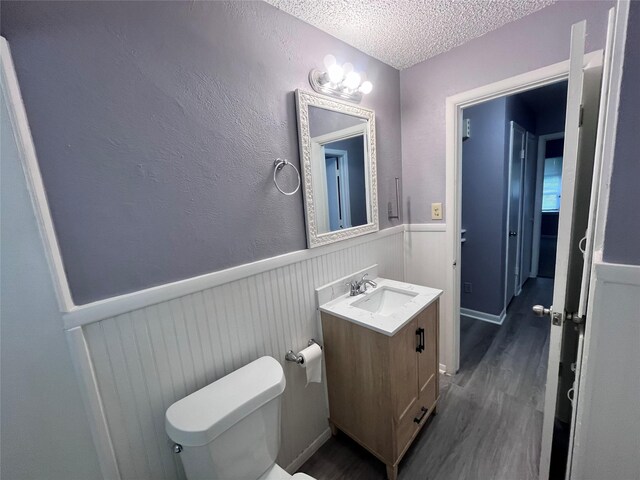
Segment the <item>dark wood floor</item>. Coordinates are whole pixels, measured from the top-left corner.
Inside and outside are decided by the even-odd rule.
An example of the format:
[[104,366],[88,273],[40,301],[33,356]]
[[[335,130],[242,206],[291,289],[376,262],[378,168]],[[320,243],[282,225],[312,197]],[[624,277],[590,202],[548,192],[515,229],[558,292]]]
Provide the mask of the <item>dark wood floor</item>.
[[[459,372],[453,377],[441,376],[441,398],[437,416],[431,418],[399,466],[399,479],[450,480],[457,479],[508,480],[522,480],[537,479],[548,346],[549,323],[532,315],[530,306],[537,304],[550,305],[552,293],[552,279],[529,279],[520,295],[511,302],[505,322],[499,326],[465,317],[461,318],[461,364]],[[299,469],[319,480],[352,479],[386,479],[385,466],[344,434],[340,434],[330,440]]]

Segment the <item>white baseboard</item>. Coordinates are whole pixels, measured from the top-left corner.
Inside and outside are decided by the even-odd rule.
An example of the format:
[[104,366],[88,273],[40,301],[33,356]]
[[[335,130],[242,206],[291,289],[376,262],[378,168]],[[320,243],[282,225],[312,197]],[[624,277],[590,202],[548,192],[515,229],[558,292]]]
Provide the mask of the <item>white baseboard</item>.
[[291,462],[285,469],[288,473],[292,475],[317,451],[321,448],[323,444],[327,442],[331,437],[331,432],[330,428],[328,428],[316,439]]
[[439,373],[441,374],[445,374],[450,375],[447,372],[446,365],[445,365],[441,363],[439,365]]
[[460,308],[460,315],[495,324],[502,325],[506,317],[506,312],[507,311],[503,310],[500,315],[495,315],[473,310],[464,308]]

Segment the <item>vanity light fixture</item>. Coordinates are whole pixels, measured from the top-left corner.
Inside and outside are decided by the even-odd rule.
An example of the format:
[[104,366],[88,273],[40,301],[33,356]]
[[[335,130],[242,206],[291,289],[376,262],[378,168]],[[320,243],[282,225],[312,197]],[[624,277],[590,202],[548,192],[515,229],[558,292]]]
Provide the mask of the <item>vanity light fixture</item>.
[[315,69],[310,70],[309,81],[312,87],[316,92],[359,103],[363,95],[370,93],[373,88],[372,83],[366,79],[366,74],[355,72],[352,64],[350,63],[339,65],[333,55],[330,54],[325,56],[324,60],[325,72]]

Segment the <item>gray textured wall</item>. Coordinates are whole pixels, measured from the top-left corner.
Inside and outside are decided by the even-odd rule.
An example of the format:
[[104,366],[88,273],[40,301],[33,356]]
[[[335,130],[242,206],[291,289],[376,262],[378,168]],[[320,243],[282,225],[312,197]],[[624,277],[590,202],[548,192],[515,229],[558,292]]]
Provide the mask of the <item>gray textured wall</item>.
[[[305,228],[301,193],[290,198],[278,193],[272,182],[273,159],[283,156],[299,164],[294,95],[295,88],[310,89],[307,79],[310,68],[320,67],[327,52],[365,72],[375,88],[361,103],[377,112],[379,197],[381,206],[395,195],[393,177],[401,175],[399,72],[307,24],[261,2],[2,2],[2,33],[10,43],[74,300],[81,304],[305,248]],[[380,228],[390,227],[385,208],[380,208]]]
[[12,128],[9,123],[4,97],[0,91],[1,146],[0,185],[0,245],[0,262],[2,266],[0,273],[0,389],[2,393],[1,424],[0,477],[4,479],[97,480],[102,478],[88,423],[65,338],[61,317],[20,160]]
[[[430,222],[430,203],[445,201],[445,103],[446,97],[541,67],[569,59],[570,25],[587,18],[587,52],[604,47],[608,11],[615,3],[608,1],[562,1],[484,35],[450,51],[427,60],[401,72],[403,189],[406,204],[410,203],[410,210],[406,210],[406,217],[413,223]],[[443,223],[448,215],[445,209]]]
[[604,260],[613,263],[640,265],[640,190],[637,185],[640,180],[640,157],[638,153],[638,134],[640,127],[640,2],[631,2],[625,52],[624,69],[621,87],[619,114],[607,220],[604,250]]
[[472,293],[466,293],[461,288],[461,307],[498,316],[504,308],[504,290],[505,246],[504,236],[506,216],[506,186],[505,137],[508,142],[509,134],[505,120],[506,106],[506,98],[501,98],[474,106],[464,110],[464,117],[471,120],[472,136],[463,142],[462,169],[462,228],[467,230],[461,250],[461,281],[472,283]]

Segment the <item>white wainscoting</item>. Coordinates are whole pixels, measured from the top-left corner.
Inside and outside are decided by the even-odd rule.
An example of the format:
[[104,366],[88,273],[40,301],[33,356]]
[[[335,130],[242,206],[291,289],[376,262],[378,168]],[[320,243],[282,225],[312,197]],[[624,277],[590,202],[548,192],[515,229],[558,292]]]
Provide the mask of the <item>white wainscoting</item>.
[[[288,384],[283,399],[282,422],[282,443],[278,464],[295,469],[327,439],[327,409],[324,384],[313,384],[305,388],[304,369],[283,360],[288,348],[299,349],[312,337],[320,337],[314,293],[316,287],[376,263],[381,276],[404,281],[403,226],[390,234],[385,231],[363,237],[357,242],[345,242],[344,247],[332,246],[307,257],[291,256],[292,262],[261,272],[175,298],[170,288],[165,289],[166,300],[82,326],[102,405],[103,423],[107,426],[120,477],[124,479],[168,479],[185,478],[164,428],[164,411],[173,402],[261,356],[270,355],[282,362]],[[101,420],[94,415],[94,423]]]
[[447,285],[447,266],[446,243],[446,224],[412,224],[406,225],[404,246],[405,256],[405,281],[412,283],[438,288],[444,291],[440,304],[440,369],[448,373],[456,373],[447,368],[455,364],[450,358],[452,344],[455,339],[454,334],[452,316],[450,309],[451,301]]
[[610,478],[615,479],[640,478],[640,415],[637,401],[640,397],[640,301],[640,266],[608,264],[594,259],[590,290],[585,337],[584,352],[579,388],[575,438],[571,468],[571,480],[577,480]]

